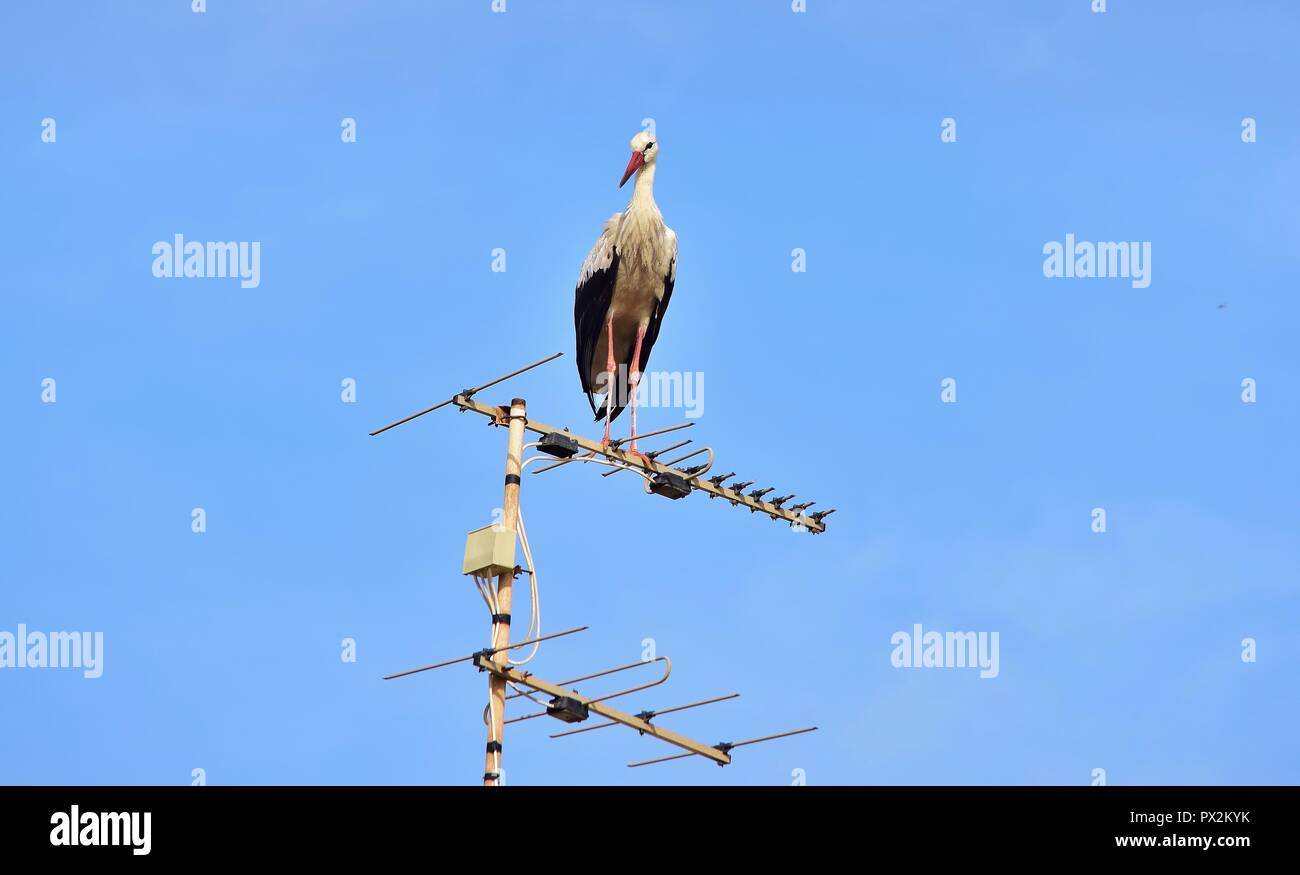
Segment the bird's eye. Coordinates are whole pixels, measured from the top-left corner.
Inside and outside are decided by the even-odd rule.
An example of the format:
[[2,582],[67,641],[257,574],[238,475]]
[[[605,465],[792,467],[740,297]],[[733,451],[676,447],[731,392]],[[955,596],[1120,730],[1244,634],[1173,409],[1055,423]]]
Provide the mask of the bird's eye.
[[654,145],[654,143],[652,142],[647,144],[644,151],[648,152]]

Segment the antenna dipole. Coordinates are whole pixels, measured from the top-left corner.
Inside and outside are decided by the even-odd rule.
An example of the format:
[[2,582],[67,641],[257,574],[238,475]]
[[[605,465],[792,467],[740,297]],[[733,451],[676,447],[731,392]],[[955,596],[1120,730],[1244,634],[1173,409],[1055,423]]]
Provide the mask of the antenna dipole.
[[[518,369],[479,386],[462,391],[458,397],[470,398],[477,393],[518,375],[561,357],[563,353],[558,352],[550,356]],[[453,403],[454,397],[431,406],[373,431],[368,434],[372,437]]]

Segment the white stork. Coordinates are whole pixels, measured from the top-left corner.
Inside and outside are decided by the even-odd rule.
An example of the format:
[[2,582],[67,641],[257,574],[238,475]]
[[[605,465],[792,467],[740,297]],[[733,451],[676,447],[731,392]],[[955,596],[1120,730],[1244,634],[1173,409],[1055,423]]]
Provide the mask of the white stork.
[[[604,445],[610,443],[610,423],[632,400],[630,453],[643,456],[636,448],[636,391],[661,326],[674,287],[677,249],[677,235],[665,225],[652,193],[659,146],[656,137],[643,131],[631,138],[632,156],[619,184],[620,188],[636,173],[633,195],[625,210],[610,217],[583,264],[576,287],[574,310],[578,372],[596,420],[605,419]],[[599,409],[594,395],[605,394]]]

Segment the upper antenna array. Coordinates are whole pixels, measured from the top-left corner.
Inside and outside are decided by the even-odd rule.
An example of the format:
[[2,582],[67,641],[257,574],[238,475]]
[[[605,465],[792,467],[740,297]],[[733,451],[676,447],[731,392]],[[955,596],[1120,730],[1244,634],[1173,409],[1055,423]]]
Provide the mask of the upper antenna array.
[[[726,482],[736,476],[735,472],[706,477],[714,463],[713,449],[705,447],[668,462],[659,461],[661,456],[688,443],[682,442],[638,456],[621,450],[622,440],[614,440],[607,445],[530,418],[523,423],[526,430],[542,436],[535,448],[561,460],[533,473],[540,474],[575,461],[594,459],[603,460],[618,469],[639,473],[646,479],[646,491],[674,499],[684,498],[695,490],[706,493],[712,498],[721,498],[730,504],[788,522],[792,527],[818,534],[826,530],[825,520],[835,509],[804,513],[817,502],[809,501],[783,506],[795,497],[793,493],[766,499],[776,488],[770,487],[744,491],[758,481],[753,480]],[[372,437],[448,405],[487,416],[496,426],[509,425],[510,407],[493,406],[475,400],[474,396],[486,389],[561,357],[564,353],[556,353],[476,387],[465,389],[448,399],[372,431]],[[691,428],[695,423],[685,423],[638,435],[638,440]],[[675,467],[684,461],[708,453],[708,461],[693,466]],[[577,457],[582,450],[586,456]]]

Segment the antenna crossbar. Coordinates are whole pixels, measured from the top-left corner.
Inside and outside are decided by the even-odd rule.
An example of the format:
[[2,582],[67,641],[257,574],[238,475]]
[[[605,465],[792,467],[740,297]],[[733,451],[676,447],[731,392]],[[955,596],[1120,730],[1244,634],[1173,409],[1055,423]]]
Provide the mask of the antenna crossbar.
[[543,680],[533,675],[494,661],[487,656],[482,654],[474,656],[474,665],[480,669],[510,682],[556,697],[572,699],[585,705],[591,712],[683,749],[690,755],[703,756],[721,765],[728,765],[732,759],[724,750],[701,743],[595,700],[589,699],[574,691]]
[[[590,454],[604,457],[612,461],[639,468],[650,473],[667,474],[685,478],[694,490],[698,490],[748,508],[802,527],[815,534],[825,532],[825,524],[800,512],[775,506],[739,489],[733,490],[714,483],[702,476],[685,476],[682,472],[656,460],[635,456],[618,448],[530,418],[525,423],[525,430],[540,435],[559,433],[570,439]],[[449,401],[459,408],[491,418],[496,425],[507,425],[508,410],[483,403],[460,393]],[[677,426],[659,433],[684,427]],[[568,464],[572,459],[558,464]]]

